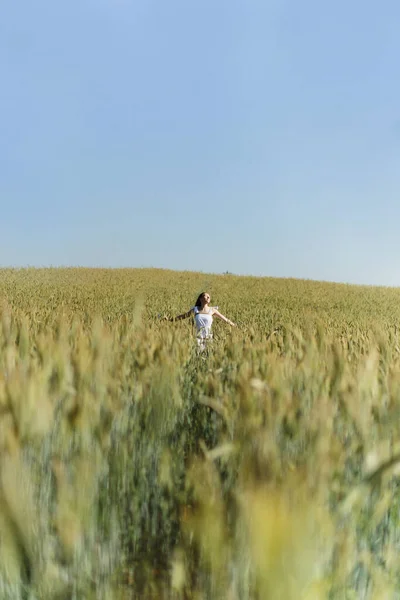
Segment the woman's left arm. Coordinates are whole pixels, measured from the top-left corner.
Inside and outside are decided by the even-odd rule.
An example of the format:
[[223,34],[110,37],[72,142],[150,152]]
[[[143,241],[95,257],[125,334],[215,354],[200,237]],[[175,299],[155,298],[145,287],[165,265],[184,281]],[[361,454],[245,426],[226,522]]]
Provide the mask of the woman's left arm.
[[227,318],[223,315],[216,309],[214,309],[213,314],[213,316],[215,316],[221,319],[225,322],[234,327],[236,327],[236,324]]

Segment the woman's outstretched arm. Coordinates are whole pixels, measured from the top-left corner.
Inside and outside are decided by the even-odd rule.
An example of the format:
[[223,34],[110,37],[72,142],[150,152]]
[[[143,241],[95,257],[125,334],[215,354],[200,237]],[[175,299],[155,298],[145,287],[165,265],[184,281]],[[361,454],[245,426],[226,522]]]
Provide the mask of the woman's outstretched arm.
[[217,310],[214,310],[213,315],[221,319],[225,322],[234,327],[236,327],[236,324],[227,318],[223,315]]
[[182,314],[175,317],[170,317],[167,319],[171,322],[188,318],[191,314],[193,309],[191,309],[185,313]]

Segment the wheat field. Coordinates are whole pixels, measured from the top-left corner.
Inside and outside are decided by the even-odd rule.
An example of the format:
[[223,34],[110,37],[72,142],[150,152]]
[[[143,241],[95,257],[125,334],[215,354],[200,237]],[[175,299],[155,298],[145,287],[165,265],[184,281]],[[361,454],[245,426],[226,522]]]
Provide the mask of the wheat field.
[[[305,281],[141,269],[70,269],[0,269],[0,598],[7,600],[94,599],[251,600],[400,599],[399,531],[400,419],[400,290]],[[187,311],[201,291],[208,291],[220,311],[238,324],[236,330],[219,321],[214,323],[214,340],[206,352],[198,353],[191,320],[171,324],[161,318]]]

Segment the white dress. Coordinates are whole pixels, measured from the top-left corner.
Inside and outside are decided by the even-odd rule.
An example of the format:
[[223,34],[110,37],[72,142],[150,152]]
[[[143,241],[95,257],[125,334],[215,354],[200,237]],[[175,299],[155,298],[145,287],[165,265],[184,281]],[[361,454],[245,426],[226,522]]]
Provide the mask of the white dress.
[[197,338],[201,340],[208,339],[212,337],[211,329],[213,320],[213,317],[211,312],[211,308],[209,308],[210,313],[199,312],[199,307],[193,307]]

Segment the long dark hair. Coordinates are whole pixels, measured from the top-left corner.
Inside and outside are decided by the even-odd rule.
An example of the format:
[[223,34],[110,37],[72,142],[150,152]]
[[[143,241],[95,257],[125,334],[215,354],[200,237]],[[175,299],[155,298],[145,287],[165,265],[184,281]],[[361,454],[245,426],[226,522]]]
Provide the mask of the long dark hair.
[[203,297],[206,293],[207,292],[202,292],[198,297],[195,304],[195,307],[200,308],[201,308],[201,301]]

